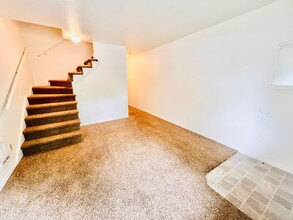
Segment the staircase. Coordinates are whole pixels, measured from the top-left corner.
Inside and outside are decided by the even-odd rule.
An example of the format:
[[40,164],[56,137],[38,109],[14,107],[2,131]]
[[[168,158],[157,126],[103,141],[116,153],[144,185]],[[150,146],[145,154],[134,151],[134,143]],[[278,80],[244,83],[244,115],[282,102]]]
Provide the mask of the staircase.
[[25,156],[41,152],[59,148],[78,143],[82,141],[82,135],[80,129],[80,123],[75,96],[73,92],[72,83],[74,75],[83,75],[88,69],[93,68],[93,63],[99,61],[92,57],[84,61],[84,65],[81,65],[76,68],[76,72],[68,72],[68,80],[49,80],[50,86],[36,86],[32,88],[34,94],[28,97],[29,106],[26,107],[28,115],[25,119],[26,125],[27,126],[23,132],[25,140],[21,148]]

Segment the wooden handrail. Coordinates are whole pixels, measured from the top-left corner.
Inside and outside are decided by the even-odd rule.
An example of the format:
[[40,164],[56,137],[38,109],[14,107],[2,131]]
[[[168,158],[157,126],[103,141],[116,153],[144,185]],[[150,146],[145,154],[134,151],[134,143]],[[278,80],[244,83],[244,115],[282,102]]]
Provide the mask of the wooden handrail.
[[66,39],[64,39],[56,43],[39,54],[38,53],[37,57],[40,57],[44,55],[47,55],[48,52],[56,47],[57,47],[63,43],[64,43]]
[[26,48],[24,48],[19,61],[15,72],[11,83],[9,89],[4,103],[1,109],[1,113],[0,114],[1,116],[5,108],[5,110],[9,110],[9,109],[11,102],[15,89],[18,79],[19,74],[21,70],[24,60],[27,51]]

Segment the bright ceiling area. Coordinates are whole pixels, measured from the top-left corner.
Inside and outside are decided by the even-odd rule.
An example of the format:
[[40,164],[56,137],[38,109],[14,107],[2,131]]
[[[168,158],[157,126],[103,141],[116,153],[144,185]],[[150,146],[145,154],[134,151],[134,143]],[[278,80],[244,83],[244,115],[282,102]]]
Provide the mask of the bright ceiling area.
[[204,29],[219,23],[269,4],[277,0],[121,0],[117,1],[109,0],[52,0],[48,1],[32,0],[1,0],[0,5],[0,17],[54,27],[62,29],[66,36],[73,34],[81,36],[84,40],[91,41],[97,41],[114,44],[125,45],[129,53],[136,54],[146,51],[190,34]]

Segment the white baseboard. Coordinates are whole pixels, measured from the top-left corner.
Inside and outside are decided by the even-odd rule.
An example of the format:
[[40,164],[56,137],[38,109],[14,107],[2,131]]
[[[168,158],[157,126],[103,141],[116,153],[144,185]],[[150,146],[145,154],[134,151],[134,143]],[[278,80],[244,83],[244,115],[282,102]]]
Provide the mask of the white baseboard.
[[129,105],[129,106],[140,110],[147,113],[152,115],[165,121],[171,124],[175,125],[179,127],[193,132],[197,134],[196,132],[182,126],[170,121],[170,120],[165,119],[165,118],[154,113],[150,112],[146,110],[135,106],[136,105],[130,104]]
[[171,121],[163,117],[148,111],[141,108],[134,106],[136,105],[129,104],[129,106],[133,107],[147,113],[152,115],[165,121],[169,123],[177,126],[184,129],[192,132],[203,137],[214,141],[220,144],[224,145],[237,151],[239,151],[233,147],[226,144],[220,142],[220,141],[213,137],[210,137],[206,136],[195,130],[193,130],[187,127],[185,127],[181,125]]
[[173,124],[177,126],[195,133],[209,139],[217,142],[218,143],[223,144],[223,145],[235,150],[243,154],[261,161],[276,167],[285,171],[293,174],[291,170],[287,169],[284,169],[284,167],[281,167],[277,164],[272,163],[268,158],[261,157],[253,155],[238,149],[232,146],[222,143],[218,140],[212,137],[208,137],[198,132],[182,126],[168,120],[163,117],[160,116],[146,110],[135,106],[135,105],[129,103],[129,106],[133,107],[147,113],[152,115],[165,121],[169,123]]
[[96,124],[100,123],[113,121],[127,118],[129,117],[128,113],[127,115],[120,116],[109,119],[102,120],[89,122],[88,123],[84,123],[82,120],[81,118],[81,126],[85,126],[89,125]]

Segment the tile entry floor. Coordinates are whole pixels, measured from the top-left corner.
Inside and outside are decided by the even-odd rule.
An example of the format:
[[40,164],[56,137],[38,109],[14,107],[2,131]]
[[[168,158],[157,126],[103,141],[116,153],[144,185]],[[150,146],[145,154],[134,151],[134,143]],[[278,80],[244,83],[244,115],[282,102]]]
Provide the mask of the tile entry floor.
[[207,183],[217,192],[253,219],[268,220],[275,220],[280,219],[289,220],[293,220],[293,175],[284,171],[262,162],[250,157],[244,155],[240,153],[237,153],[207,174]]

